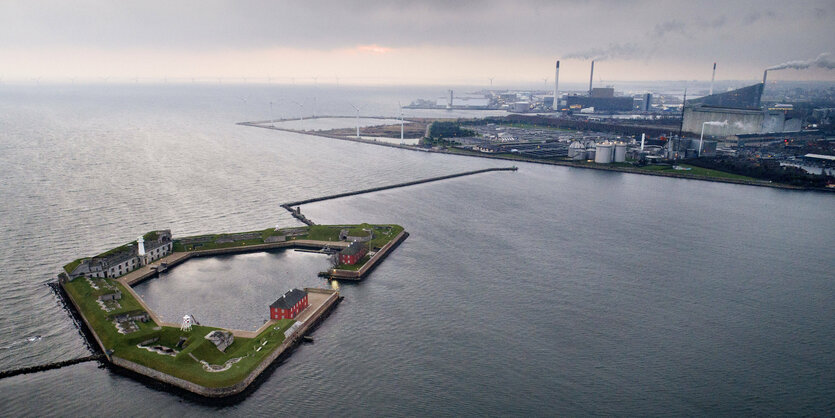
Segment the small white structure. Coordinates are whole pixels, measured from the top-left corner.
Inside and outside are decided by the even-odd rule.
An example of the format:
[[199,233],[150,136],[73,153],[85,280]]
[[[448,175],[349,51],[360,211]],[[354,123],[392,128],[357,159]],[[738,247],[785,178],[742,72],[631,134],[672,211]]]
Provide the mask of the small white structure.
[[569,144],[568,157],[574,160],[581,160],[585,159],[586,152],[586,148],[581,141],[576,141]]
[[138,256],[143,256],[146,254],[144,244],[144,239],[141,235],[137,240],[138,248]]
[[183,318],[181,326],[181,331],[187,331],[185,332],[191,331],[194,320],[192,316],[190,315],[185,315]]

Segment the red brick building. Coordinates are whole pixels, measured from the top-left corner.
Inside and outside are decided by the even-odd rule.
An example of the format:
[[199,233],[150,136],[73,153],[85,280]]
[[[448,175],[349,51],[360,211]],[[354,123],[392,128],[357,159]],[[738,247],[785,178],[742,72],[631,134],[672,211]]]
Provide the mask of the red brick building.
[[352,242],[348,247],[342,250],[339,254],[339,260],[340,264],[346,264],[351,265],[355,264],[360,261],[367,252],[367,248],[362,244],[358,242]]
[[273,303],[270,306],[270,319],[276,320],[281,319],[292,319],[308,306],[308,297],[307,292],[299,289],[292,289],[286,293]]

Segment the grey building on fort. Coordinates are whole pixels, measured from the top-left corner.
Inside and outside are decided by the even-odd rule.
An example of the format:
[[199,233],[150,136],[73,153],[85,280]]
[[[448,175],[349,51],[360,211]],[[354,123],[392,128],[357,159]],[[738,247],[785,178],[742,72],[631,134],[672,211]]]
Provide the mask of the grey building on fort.
[[71,280],[81,276],[107,278],[118,277],[161,258],[171,253],[173,249],[173,243],[170,229],[150,232],[141,237],[135,242],[130,243],[82,261],[70,271],[67,272]]

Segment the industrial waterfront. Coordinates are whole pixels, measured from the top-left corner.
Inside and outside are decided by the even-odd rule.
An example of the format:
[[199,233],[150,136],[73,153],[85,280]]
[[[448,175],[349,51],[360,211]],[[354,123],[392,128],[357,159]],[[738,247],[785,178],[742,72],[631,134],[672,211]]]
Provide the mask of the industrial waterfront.
[[[0,399],[5,414],[90,415],[90,404],[104,404],[98,414],[132,410],[147,414],[195,415],[218,410],[239,415],[270,411],[279,399],[283,408],[324,416],[335,410],[348,414],[407,415],[483,415],[499,410],[519,415],[588,414],[660,415],[827,414],[835,388],[825,377],[834,374],[831,264],[833,199],[830,195],[520,163],[517,173],[472,176],[303,205],[302,212],[318,223],[369,222],[399,223],[414,234],[363,283],[338,285],[346,300],[316,332],[316,343],[302,346],[246,399],[231,405],[207,405],[188,400],[88,363],[0,380]],[[254,87],[120,87],[67,87],[57,91],[5,86],[0,104],[4,152],[0,156],[3,240],[0,256],[7,279],[0,285],[2,350],[0,364],[4,370],[90,355],[73,323],[44,284],[67,259],[112,248],[142,229],[165,226],[189,235],[210,231],[245,231],[265,225],[299,225],[280,203],[482,168],[507,166],[507,162],[405,150],[236,126],[237,121],[254,119],[237,98],[258,92]],[[383,114],[400,98],[431,94],[416,90],[331,91],[336,103],[362,97],[370,110]],[[312,92],[297,88],[298,97],[308,97]],[[16,344],[36,334],[41,340]]]

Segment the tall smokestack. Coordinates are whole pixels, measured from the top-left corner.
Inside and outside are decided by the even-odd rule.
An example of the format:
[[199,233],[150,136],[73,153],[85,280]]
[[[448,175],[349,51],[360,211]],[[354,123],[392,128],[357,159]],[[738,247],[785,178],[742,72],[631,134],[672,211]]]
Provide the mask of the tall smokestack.
[[554,97],[552,108],[555,111],[559,111],[559,91],[558,87],[559,83],[559,78],[560,62],[558,59],[556,62],[555,76]]
[[762,98],[766,87],[767,76],[768,70],[767,68],[764,72],[763,76],[762,87],[760,94],[760,96],[757,101],[756,107],[760,107]]
[[592,60],[591,63],[590,83],[589,84],[589,96],[593,95],[592,94],[593,80],[594,64],[594,60]]
[[713,67],[713,69],[711,81],[709,95],[712,95],[713,93],[714,83],[716,71],[716,66],[717,66],[716,62],[714,62]]

